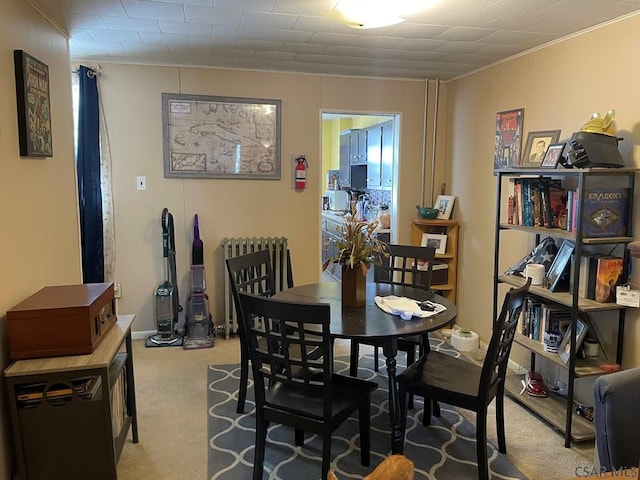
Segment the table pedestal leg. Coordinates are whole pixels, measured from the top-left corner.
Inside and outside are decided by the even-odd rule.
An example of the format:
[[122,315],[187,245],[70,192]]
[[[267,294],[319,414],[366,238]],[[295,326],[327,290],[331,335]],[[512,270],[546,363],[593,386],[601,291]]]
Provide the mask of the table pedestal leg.
[[392,454],[403,454],[403,446],[402,429],[400,423],[400,413],[398,393],[396,381],[396,365],[397,341],[394,339],[387,343],[383,347],[383,352],[386,358],[386,362],[388,377],[389,403],[389,412],[391,432],[391,448]]

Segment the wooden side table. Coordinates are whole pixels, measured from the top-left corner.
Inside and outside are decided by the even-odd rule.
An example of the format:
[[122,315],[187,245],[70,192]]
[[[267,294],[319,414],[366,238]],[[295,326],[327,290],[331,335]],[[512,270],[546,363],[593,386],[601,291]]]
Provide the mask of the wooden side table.
[[[119,315],[116,323],[92,354],[15,361],[5,370],[19,475],[22,480],[42,480],[55,478],[76,479],[117,480],[117,462],[130,428],[134,443],[138,443],[138,436],[131,336],[131,326],[135,315]],[[95,387],[85,392],[80,391],[89,384]]]

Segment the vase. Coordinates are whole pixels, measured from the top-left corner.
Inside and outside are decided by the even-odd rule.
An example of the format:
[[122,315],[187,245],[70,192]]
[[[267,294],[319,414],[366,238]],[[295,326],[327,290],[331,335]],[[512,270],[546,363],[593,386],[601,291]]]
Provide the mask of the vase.
[[366,303],[366,278],[363,274],[360,268],[352,268],[346,265],[342,267],[342,305],[350,307],[363,307]]

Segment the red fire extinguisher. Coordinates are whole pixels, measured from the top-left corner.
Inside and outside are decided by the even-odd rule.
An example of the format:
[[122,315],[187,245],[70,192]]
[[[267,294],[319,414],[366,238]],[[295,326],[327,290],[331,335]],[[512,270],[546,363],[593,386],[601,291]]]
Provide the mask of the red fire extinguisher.
[[295,190],[304,190],[306,187],[306,173],[308,166],[307,160],[304,156],[300,156],[296,159],[297,163],[295,169]]

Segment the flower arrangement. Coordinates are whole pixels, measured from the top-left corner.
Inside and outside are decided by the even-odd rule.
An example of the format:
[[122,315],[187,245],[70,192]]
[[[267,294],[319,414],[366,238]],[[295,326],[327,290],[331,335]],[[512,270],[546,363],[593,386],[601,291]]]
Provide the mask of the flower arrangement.
[[[378,221],[360,221],[356,220],[355,215],[345,215],[342,230],[336,227],[336,231],[340,234],[340,240],[336,242],[337,253],[332,257],[326,260],[322,266],[323,272],[332,264],[334,269],[336,264],[349,267],[353,269],[359,268],[365,277],[372,263],[377,264],[381,264],[381,258],[389,256],[388,246],[376,238],[375,231],[378,226]],[[328,244],[324,244],[324,248],[328,248]]]

